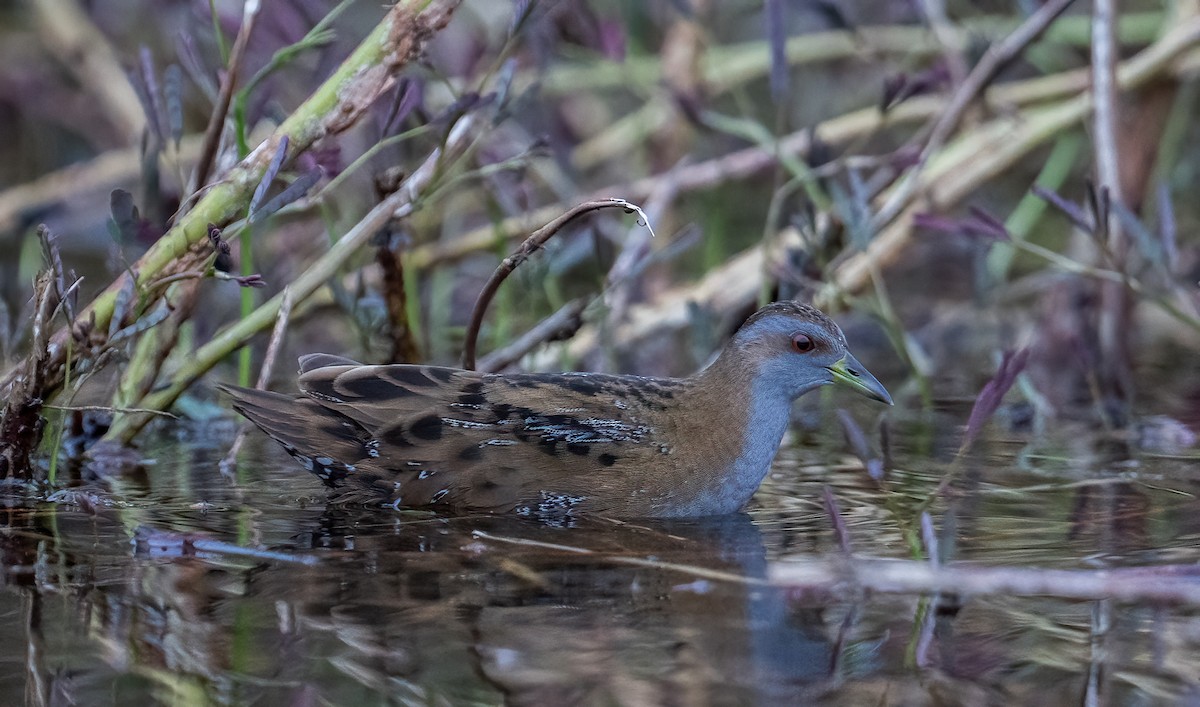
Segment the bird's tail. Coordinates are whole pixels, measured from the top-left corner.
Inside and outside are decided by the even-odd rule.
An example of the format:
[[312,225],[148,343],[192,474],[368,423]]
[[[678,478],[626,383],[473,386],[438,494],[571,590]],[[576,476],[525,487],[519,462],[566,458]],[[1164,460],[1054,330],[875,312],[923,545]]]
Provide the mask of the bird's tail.
[[348,418],[308,398],[291,396],[250,388],[221,385],[217,386],[232,398],[234,408],[270,437],[282,445],[287,452],[330,486],[336,486],[344,478],[355,471],[355,464],[366,455],[360,427]]

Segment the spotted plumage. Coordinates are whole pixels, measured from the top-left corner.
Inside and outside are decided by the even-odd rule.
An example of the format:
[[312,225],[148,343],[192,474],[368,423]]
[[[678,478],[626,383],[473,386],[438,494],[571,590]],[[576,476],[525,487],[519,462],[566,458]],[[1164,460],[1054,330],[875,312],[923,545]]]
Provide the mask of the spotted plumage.
[[868,396],[890,403],[886,390],[849,355],[841,330],[822,313],[808,305],[788,302],[765,306],[745,322],[714,364],[686,380],[598,374],[488,374],[442,367],[409,365],[366,365],[323,353],[300,358],[299,397],[241,388],[228,388],[236,408],[345,499],[383,503],[397,507],[429,507],[559,518],[589,512],[621,517],[708,515],[735,511],[746,502],[765,475],[785,430],[791,401],[815,387],[839,381]]

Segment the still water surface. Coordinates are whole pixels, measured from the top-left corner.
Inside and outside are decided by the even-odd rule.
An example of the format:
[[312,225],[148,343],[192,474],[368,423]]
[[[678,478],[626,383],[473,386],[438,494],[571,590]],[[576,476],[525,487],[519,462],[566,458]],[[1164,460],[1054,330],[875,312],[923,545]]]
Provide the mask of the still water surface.
[[[885,491],[833,443],[785,450],[749,513],[724,519],[671,523],[587,521],[560,528],[524,521],[326,507],[321,487],[278,450],[253,436],[233,486],[216,469],[229,435],[204,443],[162,440],[147,448],[147,474],[127,476],[91,503],[39,503],[9,492],[0,502],[0,704],[190,704],[651,705],[1200,704],[1200,607],[994,595],[938,597],[860,591],[831,581],[818,586],[774,586],[765,581],[774,563],[843,555],[821,497],[831,489],[855,557],[909,558],[900,519],[935,485],[946,465],[937,452],[897,452]],[[961,467],[964,492],[951,508],[934,506],[941,556],[992,566],[1075,568],[1196,564],[1200,559],[1200,510],[1195,459],[1171,458],[1083,462],[1077,449],[994,444],[989,455]]]

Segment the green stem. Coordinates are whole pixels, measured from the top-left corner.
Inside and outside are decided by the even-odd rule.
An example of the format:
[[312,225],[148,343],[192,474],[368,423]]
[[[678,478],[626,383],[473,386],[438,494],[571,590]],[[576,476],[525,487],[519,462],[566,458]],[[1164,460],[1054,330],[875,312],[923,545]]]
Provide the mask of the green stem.
[[212,20],[214,37],[217,44],[222,66],[228,65],[229,53],[229,47],[220,25],[219,16],[216,6],[216,0],[209,0],[210,14]]
[[[444,25],[460,0],[402,0],[392,7],[385,18],[374,28],[340,67],[276,129],[275,134],[252,152],[221,181],[210,188],[138,261],[129,273],[123,274],[78,314],[76,325],[103,332],[109,325],[119,293],[129,277],[134,276],[139,291],[170,268],[187,267],[189,260],[201,261],[208,256],[207,227],[209,223],[224,225],[241,216],[284,134],[289,137],[289,157],[293,158],[323,137],[349,128],[391,84],[394,73],[420,53],[425,41]],[[46,362],[48,377],[45,398],[61,385],[67,340],[71,337],[70,327],[63,327],[52,336],[52,359]],[[14,369],[0,383],[3,390],[16,374]],[[147,297],[141,306],[150,307],[156,297]]]
[[[254,274],[254,263],[252,243],[252,235],[255,228],[251,227],[244,228],[239,235],[240,253],[240,271],[243,277]],[[251,385],[252,373],[252,353],[250,347],[242,347],[239,352],[238,361],[238,377],[239,385],[246,387]],[[240,315],[243,320],[249,317],[254,309],[254,297],[253,288],[243,287],[240,293]]]
[[[897,54],[906,57],[925,57],[942,53],[946,49],[924,26],[860,26],[851,31],[814,32],[791,38],[785,45],[788,66],[845,60],[860,60],[865,50],[873,54]],[[626,56],[622,61],[599,64],[592,62],[561,66],[548,72],[541,81],[544,94],[564,94],[622,88],[627,90],[654,86],[662,80],[662,59],[656,55]],[[754,41],[710,48],[703,58],[703,84],[719,92],[765,76],[771,66],[770,49],[766,41]],[[1155,41],[1161,31],[1166,14],[1160,11],[1121,14],[1116,31],[1122,45],[1144,45]],[[1060,17],[1044,33],[1041,43],[1060,43],[1085,48],[1090,45],[1090,16],[1082,15]],[[1020,23],[1012,18],[983,17],[964,21],[954,32],[960,47],[967,47],[977,36],[1007,34]]]
[[[476,126],[480,118],[473,114],[467,114],[451,129],[444,148],[435,151],[409,178],[400,188],[375,207],[304,272],[288,286],[292,301],[297,306],[338,273],[340,268],[385,225],[393,219],[409,215],[419,207],[447,165],[460,162],[473,143]],[[233,351],[242,346],[254,335],[274,325],[285,294],[281,292],[217,335],[193,354],[166,386],[144,397],[142,408],[165,411],[196,380]],[[151,419],[147,414],[125,416],[115,423],[107,437],[128,442]]]
[[[1069,132],[1060,135],[1035,181],[1035,185],[1057,193],[1073,169],[1084,143],[1083,136],[1077,132]],[[1030,192],[1023,197],[1005,222],[1005,226],[1014,241],[1025,241],[1046,212],[1048,205],[1043,199]],[[987,271],[993,282],[1002,282],[1007,278],[1015,253],[1016,245],[998,242],[987,256]]]

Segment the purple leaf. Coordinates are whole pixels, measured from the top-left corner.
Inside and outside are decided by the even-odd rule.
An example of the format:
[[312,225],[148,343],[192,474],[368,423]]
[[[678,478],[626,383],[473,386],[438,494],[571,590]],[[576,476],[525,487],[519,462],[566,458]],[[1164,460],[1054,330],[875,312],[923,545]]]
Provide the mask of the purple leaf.
[[1079,206],[1065,199],[1056,193],[1039,185],[1035,185],[1032,190],[1034,194],[1053,206],[1065,216],[1079,229],[1088,233],[1095,233],[1095,226],[1089,220],[1086,214]]
[[890,75],[884,78],[883,88],[880,102],[878,107],[881,113],[885,113],[894,105],[898,104],[908,97],[907,87],[909,84],[908,74],[901,72],[901,73]]
[[283,135],[280,140],[275,153],[254,192],[247,212],[252,220],[256,214],[258,209],[270,186],[274,181],[287,155],[289,140],[287,135]]
[[534,3],[530,0],[518,0],[514,4],[514,9],[512,18],[509,27],[509,37],[516,35],[522,28],[531,15]]
[[153,124],[153,129],[159,140],[161,145],[165,145],[169,133],[167,111],[163,101],[163,95],[157,81],[152,54],[149,48],[143,45],[139,53],[141,75],[150,107],[147,116],[148,121]]
[[770,50],[770,63],[769,86],[772,97],[778,104],[786,99],[788,91],[788,63],[786,53],[786,22],[783,0],[765,0],[764,15]]
[[110,195],[110,216],[116,228],[116,234],[119,238],[119,243],[132,243],[136,236],[141,218],[132,196],[129,192],[122,189],[114,189]]
[[215,101],[218,88],[211,71],[200,58],[193,36],[186,32],[181,32],[177,35],[176,50],[176,56],[178,56],[190,78],[204,93],[210,100]]
[[872,456],[866,437],[861,428],[849,413],[841,409],[837,409],[837,416],[848,444],[853,454],[864,462]]
[[626,56],[627,44],[624,28],[622,22],[607,19],[598,21],[598,38],[602,55],[608,60],[616,62],[623,62]]
[[128,326],[115,331],[108,339],[107,344],[111,346],[149,330],[167,319],[170,315],[172,310],[165,301],[159,301],[158,306],[153,310],[147,313],[141,314]]
[[395,98],[389,109],[389,113],[384,122],[383,135],[388,135],[407,118],[412,111],[421,105],[423,97],[423,83],[417,79],[404,76],[400,82],[395,93]]
[[1107,187],[1096,188],[1095,184],[1089,180],[1086,188],[1087,204],[1092,216],[1092,223],[1095,224],[1092,233],[1096,235],[1107,235],[1108,223],[1108,218],[1110,211],[1111,197]]
[[977,398],[969,416],[961,449],[965,450],[975,441],[984,424],[998,408],[1003,397],[1015,382],[1017,376],[1026,366],[1029,356],[1029,349],[1022,349],[1016,352],[1005,351],[996,374],[984,385]]
[[1168,270],[1175,271],[1178,263],[1179,254],[1177,244],[1177,227],[1169,190],[1166,182],[1160,182],[1156,190],[1156,195],[1158,222],[1160,236]]
[[877,482],[882,481],[883,471],[882,460],[875,455],[871,449],[865,434],[855,420],[845,410],[837,409],[837,417],[851,451],[863,464],[870,478]]
[[880,111],[884,112],[915,96],[931,93],[949,84],[951,76],[948,68],[945,63],[939,61],[922,71],[914,74],[900,73],[885,78],[883,94],[880,106]]
[[262,288],[266,286],[266,282],[260,274],[256,273],[245,276],[237,276],[230,278],[240,286],[246,288]]
[[927,212],[914,214],[913,221],[914,227],[935,232],[955,234],[960,230],[960,225],[958,221],[950,217],[940,215]]
[[1011,236],[1003,222],[980,207],[972,206],[968,210],[973,218],[971,225],[976,234],[998,240],[1011,240]]
[[136,298],[136,276],[132,273],[124,278],[115,298],[109,325],[108,337],[110,341],[121,328],[124,320],[130,313]]
[[920,518],[921,537],[930,564],[935,568],[939,565],[939,556],[938,541],[931,517],[927,511],[922,511]]
[[172,140],[178,150],[183,133],[183,76],[181,67],[176,64],[171,64],[164,70],[164,96],[166,104],[166,111],[170,134]]
[[1002,222],[978,207],[969,208],[970,216],[959,219],[927,213],[915,214],[913,222],[916,227],[932,231],[965,236],[979,240],[995,242],[1010,240],[1010,235]]
[[852,551],[848,530],[835,497],[827,484],[823,489],[823,504],[830,519],[832,528],[836,539],[843,553],[849,555]]
[[327,144],[320,147],[311,148],[297,157],[295,165],[300,172],[319,171],[326,176],[334,177],[341,173],[344,167],[341,157],[341,148],[335,144]]
[[921,147],[914,145],[908,145],[900,148],[893,152],[889,157],[888,163],[891,168],[897,172],[901,172],[910,168],[920,163],[921,155]]
[[[891,437],[890,424],[887,416],[884,416],[880,425],[880,442],[881,456],[879,468],[880,481],[883,478],[887,470],[893,468],[893,464],[891,452]],[[870,466],[867,473],[871,472]]]
[[300,176],[280,193],[265,204],[250,217],[250,223],[256,223],[270,216],[288,204],[301,198],[321,179],[322,173],[318,168]]

